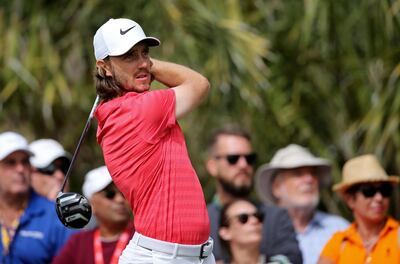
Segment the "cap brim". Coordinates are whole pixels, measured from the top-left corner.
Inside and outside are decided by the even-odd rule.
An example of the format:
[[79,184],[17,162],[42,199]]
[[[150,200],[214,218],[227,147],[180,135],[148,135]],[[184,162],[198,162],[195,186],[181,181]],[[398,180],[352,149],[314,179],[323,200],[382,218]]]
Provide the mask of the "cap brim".
[[[68,161],[69,163],[71,160],[71,155],[68,153],[64,151],[61,153],[57,153],[45,156],[37,154],[37,155],[32,158],[31,159],[31,163],[34,167],[39,168],[44,168],[48,166],[56,160],[60,159],[64,159]],[[40,156],[43,159],[39,159]]]
[[147,45],[151,47],[160,45],[160,41],[156,38],[152,37],[146,37],[142,39],[141,39],[138,41],[131,43],[130,45],[128,44],[118,50],[114,52],[109,54],[109,56],[121,56],[128,52],[129,51],[136,45],[142,42],[147,44]]
[[139,43],[140,42],[144,42],[149,46],[158,46],[160,45],[160,41],[156,38],[152,37],[147,37],[141,41],[137,42]]
[[33,154],[30,150],[19,148],[15,148],[17,149],[12,149],[2,154],[4,155],[0,156],[0,160],[2,160],[9,156],[10,155],[15,152],[19,152],[18,151],[27,153],[30,156],[34,156],[34,152]]

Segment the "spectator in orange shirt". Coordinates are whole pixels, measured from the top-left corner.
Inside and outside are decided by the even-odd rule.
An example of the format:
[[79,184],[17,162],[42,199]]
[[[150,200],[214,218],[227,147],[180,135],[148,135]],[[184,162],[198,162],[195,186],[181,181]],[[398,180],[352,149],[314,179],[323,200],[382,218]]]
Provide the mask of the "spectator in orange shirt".
[[390,200],[394,185],[399,183],[399,178],[394,176],[388,176],[374,155],[364,155],[348,160],[343,167],[343,178],[342,182],[335,185],[333,190],[338,192],[351,210],[354,218],[354,221],[348,229],[335,233],[325,246],[318,262],[320,264],[343,263],[369,263],[373,264],[390,263],[400,263],[400,247],[398,239],[399,231],[399,223],[388,215],[388,211]]

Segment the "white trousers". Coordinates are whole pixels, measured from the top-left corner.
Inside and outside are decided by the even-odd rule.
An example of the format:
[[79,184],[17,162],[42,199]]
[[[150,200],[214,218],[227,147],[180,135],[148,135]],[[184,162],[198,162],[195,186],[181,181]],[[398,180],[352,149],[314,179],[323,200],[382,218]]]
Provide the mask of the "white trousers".
[[192,257],[175,255],[161,252],[145,248],[138,245],[136,243],[132,238],[129,243],[124,250],[121,255],[118,264],[170,264],[168,263],[175,264],[215,264],[215,259],[212,253],[206,258],[201,259],[198,257]]

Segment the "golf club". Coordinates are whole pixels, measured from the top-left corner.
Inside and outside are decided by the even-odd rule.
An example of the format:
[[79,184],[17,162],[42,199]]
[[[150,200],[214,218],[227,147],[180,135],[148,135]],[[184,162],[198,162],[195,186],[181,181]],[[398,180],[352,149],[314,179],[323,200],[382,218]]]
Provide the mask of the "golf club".
[[93,118],[94,111],[99,101],[99,96],[97,96],[94,103],[90,113],[83,131],[81,135],[77,146],[73,155],[62,185],[61,189],[56,198],[56,210],[58,217],[64,226],[76,229],[82,228],[87,225],[90,220],[92,213],[91,206],[87,198],[80,194],[72,192],[63,192],[65,185],[71,173],[74,164],[82,144],[86,136]]

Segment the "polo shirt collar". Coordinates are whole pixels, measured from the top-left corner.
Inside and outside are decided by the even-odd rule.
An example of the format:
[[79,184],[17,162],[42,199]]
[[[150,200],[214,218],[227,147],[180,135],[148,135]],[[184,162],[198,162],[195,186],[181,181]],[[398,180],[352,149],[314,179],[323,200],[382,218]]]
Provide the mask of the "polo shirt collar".
[[[347,239],[357,243],[361,243],[362,245],[362,241],[360,236],[357,230],[356,224],[357,223],[353,222],[348,229],[344,231],[344,235],[345,239]],[[380,238],[384,236],[393,229],[398,228],[399,225],[392,217],[388,216],[384,227],[381,231],[379,235],[379,239]]]
[[30,221],[31,218],[35,217],[44,213],[45,211],[44,207],[42,206],[42,202],[39,195],[34,191],[31,188],[28,204],[24,211],[24,212],[20,220],[20,224],[23,224]]

